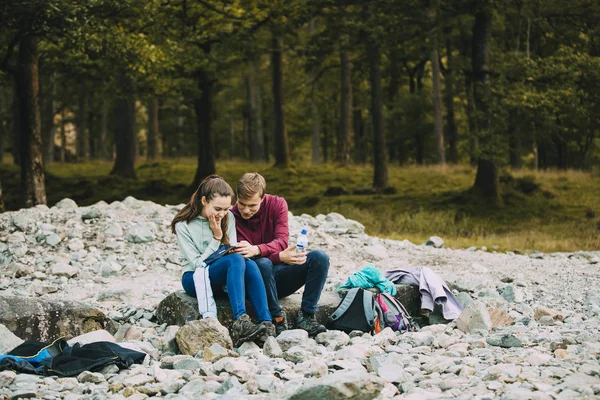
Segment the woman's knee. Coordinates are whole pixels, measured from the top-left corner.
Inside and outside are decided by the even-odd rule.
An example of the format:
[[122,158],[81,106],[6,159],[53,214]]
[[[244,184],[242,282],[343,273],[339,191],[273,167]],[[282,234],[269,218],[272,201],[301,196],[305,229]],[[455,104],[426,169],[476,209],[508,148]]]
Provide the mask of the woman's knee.
[[233,269],[240,271],[244,271],[246,266],[245,259],[242,255],[238,254],[231,254],[226,256],[228,259],[229,263],[228,270]]

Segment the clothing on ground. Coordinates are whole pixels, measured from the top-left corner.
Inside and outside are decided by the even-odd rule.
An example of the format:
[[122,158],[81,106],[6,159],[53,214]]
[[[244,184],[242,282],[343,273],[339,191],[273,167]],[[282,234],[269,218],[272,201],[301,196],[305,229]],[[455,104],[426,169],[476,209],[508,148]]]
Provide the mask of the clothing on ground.
[[361,288],[365,289],[375,287],[381,292],[391,294],[392,296],[396,294],[396,287],[390,280],[386,279],[380,271],[372,264],[368,264],[366,267],[350,275],[346,283],[338,288],[339,289]]
[[56,375],[64,377],[76,376],[85,371],[98,371],[107,365],[114,364],[120,369],[127,368],[133,364],[141,364],[147,354],[122,347],[116,343],[108,342],[95,342],[82,345],[76,343],[71,347],[63,337],[51,343],[47,343],[35,341],[26,341],[4,355],[0,355],[0,371],[7,370],[13,370],[17,372],[42,375]]
[[406,284],[418,286],[421,296],[421,308],[432,312],[434,308],[434,304],[441,304],[443,317],[447,320],[453,320],[459,317],[463,309],[442,278],[428,267],[415,267],[417,268],[389,270],[385,272],[385,277],[397,284]]

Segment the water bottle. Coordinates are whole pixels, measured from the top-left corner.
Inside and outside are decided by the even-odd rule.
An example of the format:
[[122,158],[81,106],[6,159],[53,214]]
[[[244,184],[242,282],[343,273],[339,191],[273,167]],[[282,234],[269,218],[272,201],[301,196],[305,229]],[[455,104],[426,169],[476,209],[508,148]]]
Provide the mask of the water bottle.
[[306,253],[308,245],[307,231],[306,229],[302,229],[300,234],[297,238],[295,253]]

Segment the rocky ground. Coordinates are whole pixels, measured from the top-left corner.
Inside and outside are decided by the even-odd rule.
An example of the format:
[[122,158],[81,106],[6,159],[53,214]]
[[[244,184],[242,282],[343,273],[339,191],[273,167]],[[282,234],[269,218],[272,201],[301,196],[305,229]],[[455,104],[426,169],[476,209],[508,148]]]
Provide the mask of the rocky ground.
[[[444,398],[513,399],[600,398],[600,252],[505,254],[474,249],[454,250],[366,236],[363,226],[338,214],[290,216],[291,241],[304,225],[309,228],[310,248],[325,250],[331,257],[331,272],[325,290],[332,291],[353,272],[372,262],[382,270],[400,267],[428,266],[443,277],[466,307],[459,321],[425,327],[419,332],[398,335],[387,330],[375,336],[349,335],[334,330],[310,339],[301,331],[291,330],[266,343],[263,349],[251,343],[231,351],[227,340],[189,355],[178,354],[177,333],[200,328],[201,320],[182,328],[157,324],[154,314],[158,303],[170,293],[180,289],[177,242],[168,227],[179,206],[163,206],[129,197],[121,202],[80,207],[67,198],[51,208],[43,206],[0,214],[0,301],[3,296],[24,296],[50,302],[69,299],[95,306],[121,325],[113,337],[99,331],[91,339],[116,340],[149,353],[144,363],[119,372],[113,365],[99,372],[85,372],[74,378],[42,377],[5,371],[0,372],[0,398],[87,399],[140,399],[150,396],[178,399],[246,398],[299,399],[328,398],[392,398],[431,399]],[[14,341],[4,332],[0,337],[0,354],[12,348]],[[492,328],[499,317],[505,326]]]

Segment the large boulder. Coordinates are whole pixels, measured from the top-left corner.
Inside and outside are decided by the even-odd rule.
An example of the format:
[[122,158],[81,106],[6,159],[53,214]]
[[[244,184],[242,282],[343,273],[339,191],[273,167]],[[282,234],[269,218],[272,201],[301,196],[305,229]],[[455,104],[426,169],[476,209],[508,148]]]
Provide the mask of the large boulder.
[[[177,291],[169,295],[159,303],[156,313],[157,320],[162,324],[183,326],[188,321],[201,318],[198,312],[197,300],[182,291]],[[321,323],[325,323],[328,317],[337,307],[340,301],[339,295],[334,292],[323,292],[321,296],[317,318]],[[295,319],[300,308],[302,295],[300,294],[292,294],[292,295],[280,300],[280,304],[286,310],[288,321],[292,323]],[[215,300],[217,305],[218,319],[224,326],[229,327],[233,321],[233,317],[231,307],[227,297],[217,297]],[[249,302],[247,302],[247,311],[250,316],[255,317],[255,314]]]
[[[162,324],[183,326],[188,321],[201,318],[198,312],[197,299],[188,295],[183,291],[177,291],[169,295],[159,303],[156,313],[158,321]],[[411,315],[415,316],[419,314],[421,304],[419,291],[416,286],[402,284],[396,285],[397,291],[396,296],[405,306]],[[317,319],[324,324],[337,307],[345,294],[345,289],[338,292],[323,292],[320,299]],[[301,305],[302,294],[296,293],[280,300],[281,306],[286,310],[288,321],[293,325]],[[229,327],[233,321],[232,311],[227,297],[216,297],[216,302],[218,314],[218,319],[224,326]],[[255,316],[251,305],[247,302],[248,315]],[[373,288],[372,291],[376,292],[378,290]]]
[[355,371],[338,371],[313,381],[300,387],[297,391],[286,399],[291,400],[335,399],[344,399],[367,400],[376,398],[384,388],[386,381],[380,377],[369,374],[365,371],[353,370]]
[[182,354],[190,355],[194,355],[206,347],[210,347],[214,344],[218,344],[227,349],[233,349],[233,345],[228,330],[220,324],[218,320],[214,318],[209,318],[190,322],[178,330],[176,334],[176,340],[179,348]]
[[4,325],[12,332],[23,340],[34,340],[49,342],[61,337],[71,338],[87,332],[104,329],[112,333],[116,332],[116,324],[100,310],[80,302],[70,301],[56,301],[52,302],[29,297],[13,296],[0,296],[0,324]]

